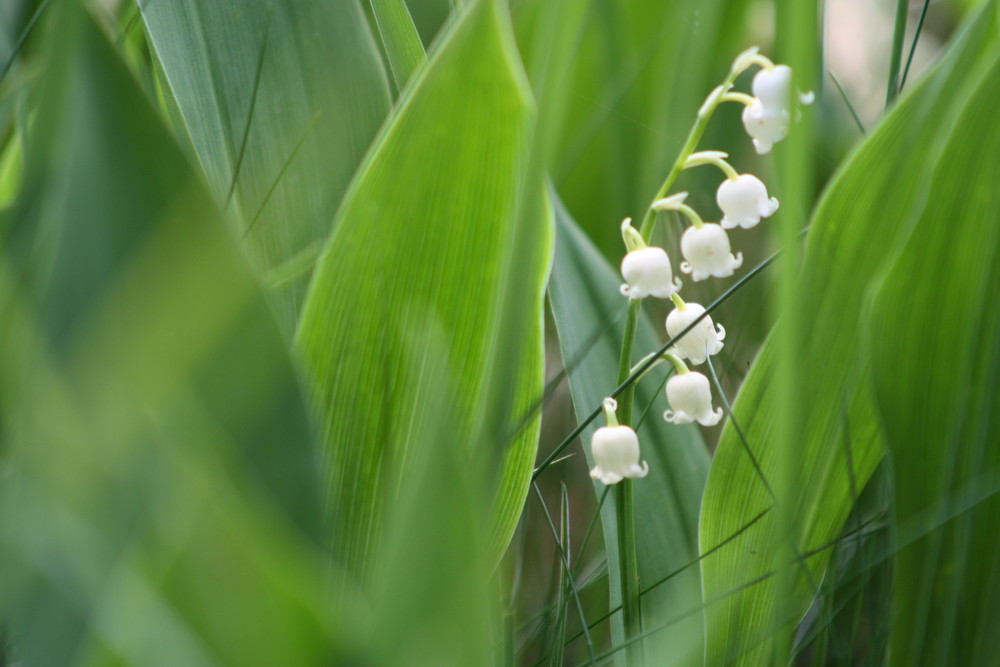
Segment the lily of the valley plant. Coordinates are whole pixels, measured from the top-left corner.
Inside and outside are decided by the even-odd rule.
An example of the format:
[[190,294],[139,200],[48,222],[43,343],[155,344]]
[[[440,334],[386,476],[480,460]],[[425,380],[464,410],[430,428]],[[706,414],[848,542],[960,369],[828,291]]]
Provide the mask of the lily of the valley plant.
[[[679,425],[697,423],[704,427],[716,426],[723,418],[723,409],[713,407],[710,382],[704,374],[689,369],[684,359],[697,366],[722,350],[726,332],[721,324],[714,323],[703,305],[686,302],[680,297],[681,281],[674,277],[669,254],[664,248],[648,246],[659,211],[679,212],[691,223],[680,237],[680,270],[697,282],[713,278],[730,278],[743,264],[742,252],[733,252],[727,229],[752,229],[779,209],[779,200],[769,195],[766,185],[755,175],[739,172],[727,161],[728,153],[716,150],[695,151],[699,139],[714,111],[723,101],[744,104],[742,120],[757,152],[763,155],[786,136],[797,113],[791,93],[792,71],[787,65],[776,65],[753,47],[737,56],[725,81],[706,97],[685,146],[646,213],[638,231],[626,217],[620,227],[627,253],[620,266],[624,282],[619,291],[631,302],[622,347],[619,382],[632,366],[631,355],[639,307],[644,297],[671,298],[675,307],[666,320],[666,333],[674,345],[653,363],[668,360],[675,371],[666,381],[665,391],[670,408],[662,415],[667,422]],[[638,588],[635,564],[631,480],[644,478],[649,470],[645,462],[640,463],[638,436],[630,426],[633,386],[627,386],[619,403],[605,398],[604,411],[608,425],[595,430],[590,446],[596,464],[590,476],[607,485],[617,485],[616,503],[621,594],[627,638],[640,634]],[[715,194],[722,215],[719,223],[705,221],[697,211],[686,203],[688,192],[666,195],[680,171],[708,164],[720,169],[725,177]],[[754,65],[760,67],[751,84],[752,95],[731,90],[737,77]],[[641,646],[630,647],[630,661],[641,661]],[[812,101],[811,94],[796,96],[805,105]]]

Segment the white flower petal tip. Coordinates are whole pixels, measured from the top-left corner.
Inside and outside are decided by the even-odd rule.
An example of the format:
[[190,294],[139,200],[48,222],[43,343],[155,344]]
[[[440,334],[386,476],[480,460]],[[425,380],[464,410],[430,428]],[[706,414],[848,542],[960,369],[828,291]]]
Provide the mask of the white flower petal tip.
[[713,409],[711,402],[711,394],[709,382],[706,376],[696,371],[689,372],[672,375],[666,385],[666,393],[671,409],[664,413],[664,419],[676,424],[687,423],[696,421],[703,426],[715,426],[722,418],[722,408]]
[[658,211],[667,210],[676,210],[677,206],[684,203],[688,195],[688,192],[681,192],[670,196],[659,199],[653,202],[651,208]]
[[718,354],[723,348],[723,340],[725,336],[725,329],[720,325],[715,325],[710,316],[706,315],[698,320],[705,312],[705,308],[697,303],[690,302],[685,304],[683,309],[675,309],[666,317],[666,328],[668,336],[672,339],[697,320],[692,329],[674,344],[675,355],[685,358],[693,365],[704,363],[708,356]]
[[768,217],[776,211],[779,204],[776,198],[769,198],[766,187],[761,180],[750,174],[741,174],[735,179],[726,179],[720,184],[716,194],[716,202],[725,215],[719,223],[725,229],[732,229],[738,227],[749,229],[757,225],[761,219]]
[[723,412],[722,408],[717,408],[708,415],[698,419],[698,423],[706,427],[716,426],[721,420],[723,416]]
[[648,475],[648,464],[644,461],[640,462],[640,455],[638,437],[629,426],[606,426],[597,429],[592,436],[591,449],[596,465],[590,472],[590,476],[606,485],[616,484],[624,479],[639,479]]
[[815,93],[811,91],[806,91],[808,92],[798,94],[799,103],[806,106],[813,104],[815,100]]
[[691,423],[696,420],[682,411],[666,410],[663,414],[664,421],[678,425]]
[[598,466],[590,471],[590,477],[598,480],[607,485],[613,485],[618,483],[624,479],[623,477],[614,473],[604,471]]
[[680,264],[680,270],[685,273],[691,273],[693,280],[697,282],[712,276],[723,278],[733,275],[734,270],[742,265],[742,253],[732,254],[728,236],[720,224],[706,223],[699,227],[691,226],[683,234],[680,242],[682,254],[686,260]]
[[630,251],[622,260],[621,273],[626,282],[620,288],[621,294],[632,299],[640,299],[649,296],[660,298],[668,298],[680,289],[682,283],[674,277],[668,254],[661,248],[651,246]]

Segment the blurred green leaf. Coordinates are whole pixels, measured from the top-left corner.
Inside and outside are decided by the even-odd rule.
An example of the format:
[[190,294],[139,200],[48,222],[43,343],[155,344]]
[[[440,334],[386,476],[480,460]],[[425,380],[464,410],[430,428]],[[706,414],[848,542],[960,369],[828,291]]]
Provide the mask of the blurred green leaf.
[[0,0],[0,72],[6,76],[9,63],[17,56],[17,52],[29,30],[31,16],[39,5],[43,4],[43,1],[28,0]]
[[831,556],[828,572],[821,585],[821,593],[796,629],[795,661],[800,664],[807,657],[812,657],[811,664],[844,664],[883,665],[892,619],[892,554],[896,547],[896,536],[891,523],[892,474],[886,459],[876,469],[847,520]]
[[409,12],[425,46],[431,44],[441,28],[445,24],[453,9],[462,3],[453,0],[406,0]]
[[254,0],[155,0],[143,3],[143,16],[153,49],[179,108],[200,162],[216,197],[231,208],[254,266],[263,273],[294,264],[298,271],[274,287],[281,326],[291,333],[308,283],[311,265],[330,232],[332,220],[346,188],[389,108],[388,83],[368,25],[357,0],[269,2]]
[[492,575],[497,558],[488,552],[490,500],[490,477],[486,459],[471,460],[465,447],[440,447],[453,438],[452,424],[462,419],[451,398],[463,389],[450,383],[445,332],[416,331],[409,341],[415,347],[406,351],[404,363],[414,363],[410,375],[424,374],[436,389],[422,398],[422,410],[414,415],[410,426],[411,456],[396,462],[395,475],[401,478],[398,497],[386,510],[386,546],[377,553],[372,599],[375,640],[371,642],[372,664],[437,667],[441,665],[486,665],[492,662],[499,603]]
[[[803,431],[799,436],[801,468],[795,471],[793,497],[786,500],[794,510],[793,539],[799,555],[830,543],[839,533],[853,504],[852,483],[862,489],[884,451],[872,388],[868,340],[857,333],[866,329],[871,295],[913,229],[927,198],[935,164],[971,93],[996,56],[996,31],[991,15],[983,12],[928,78],[906,96],[864,143],[831,184],[814,214],[798,284],[802,340],[797,359],[805,392],[797,397]],[[714,665],[734,661],[751,666],[769,662],[773,647],[769,641],[777,628],[796,622],[809,606],[831,551],[827,547],[805,561],[785,562],[776,553],[778,529],[771,514],[703,561],[702,572],[707,612],[707,662]],[[730,421],[723,432],[710,473],[702,509],[700,541],[703,554],[732,536],[773,503]],[[772,381],[779,359],[778,336],[772,334],[760,353],[734,405],[735,415],[766,477],[773,476],[779,465],[771,440],[782,398]],[[795,611],[790,617],[776,618],[776,585],[772,575],[778,567],[792,568],[795,598],[785,608]],[[845,455],[844,437],[850,441],[850,459]]]
[[996,288],[1000,283],[1000,229],[998,225],[1000,166],[995,159],[978,159],[972,156],[995,156],[1000,150],[1000,129],[994,111],[1000,103],[1000,61],[996,60],[967,101],[933,173],[926,204],[912,234],[875,297],[871,328],[872,355],[876,392],[896,476],[896,515],[900,525],[924,519],[929,534],[897,553],[896,570],[895,606],[889,663],[895,665],[950,664],[988,664],[997,660],[1000,642],[995,630],[1000,607],[1000,535],[995,531],[1000,502],[995,496],[935,529],[932,509],[948,516],[958,497],[981,478],[1000,472],[1000,312],[996,305]]
[[4,480],[0,530],[5,622],[12,624],[17,656],[30,664],[312,664],[331,660],[337,632],[350,632],[351,619],[335,620],[325,608],[323,560],[319,546],[320,509],[313,430],[291,361],[273,316],[211,198],[135,82],[94,23],[74,3],[65,2],[48,42],[51,53],[29,142],[25,187],[14,209],[0,269],[0,369]]
[[[744,28],[745,0],[703,0],[606,2],[578,0],[589,5],[589,20],[577,46],[572,69],[566,73],[568,113],[558,133],[559,148],[552,164],[552,177],[569,211],[603,252],[615,254],[620,244],[616,222],[626,215],[641,216],[672,164],[707,93],[720,82],[732,58],[748,44],[735,41]],[[533,64],[548,57],[547,33],[562,27],[546,23],[545,2],[524,2],[518,10],[518,24],[522,45],[538,45],[526,51],[526,62]]]
[[14,75],[9,77],[0,94],[0,209],[10,205],[19,191],[23,172],[24,155],[23,154],[24,132],[27,121],[25,110],[25,102],[35,83],[35,77],[27,77]]
[[426,55],[415,26],[404,0],[371,0],[371,7],[396,85],[397,89],[402,90],[406,83],[419,66],[426,61]]
[[[349,570],[365,579],[381,539],[384,503],[394,498],[416,441],[412,421],[439,401],[434,394],[458,386],[459,392],[449,396],[455,417],[440,445],[488,457],[498,471],[493,539],[494,558],[506,547],[523,506],[538,439],[539,415],[532,412],[520,428],[513,427],[539,399],[542,388],[541,302],[551,240],[550,222],[542,209],[520,219],[516,214],[532,121],[530,97],[512,40],[505,5],[497,0],[482,0],[465,7],[416,79],[407,89],[346,196],[331,240],[320,259],[300,321],[296,342],[323,417],[333,550]],[[520,296],[514,316],[501,321],[498,305],[515,273],[532,287]],[[509,385],[510,410],[498,416],[496,403],[487,402],[489,386]],[[518,345],[516,363],[493,369],[490,362],[499,347]],[[431,361],[452,379],[442,387],[426,369]],[[515,238],[534,249],[529,254],[516,253]],[[413,343],[414,332],[430,332],[424,344]],[[445,359],[429,359],[427,350],[444,350]],[[503,453],[491,451],[497,440],[506,443]],[[503,431],[482,430],[500,423]]]
[[[697,559],[697,517],[710,459],[697,427],[668,425],[661,416],[668,405],[658,382],[667,371],[661,366],[643,379],[637,388],[635,405],[637,418],[649,409],[637,431],[641,441],[643,458],[649,462],[649,475],[634,484],[637,557],[641,591]],[[560,204],[556,208],[557,231],[556,254],[548,291],[576,413],[579,419],[589,415],[614,388],[617,375],[626,301],[619,293],[620,278]],[[700,605],[699,572],[696,564],[641,597],[643,628],[654,629]],[[657,635],[648,650],[657,652],[657,664],[687,664],[700,658],[702,647],[700,614],[694,614]],[[605,501],[601,517],[609,563],[611,608],[621,605],[614,494]],[[635,349],[644,356],[662,344],[647,316],[641,316]],[[589,446],[591,434],[600,424],[594,423],[585,430],[582,437],[589,467],[594,465]],[[615,644],[624,639],[618,614],[613,625]],[[595,489],[599,498],[604,486],[595,481]]]

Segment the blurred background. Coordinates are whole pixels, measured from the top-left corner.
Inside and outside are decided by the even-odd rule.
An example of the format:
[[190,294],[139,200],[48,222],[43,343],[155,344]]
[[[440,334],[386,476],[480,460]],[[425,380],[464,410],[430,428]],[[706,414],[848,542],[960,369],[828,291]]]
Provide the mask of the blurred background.
[[[623,252],[618,226],[623,217],[640,215],[671,165],[705,95],[723,78],[735,54],[754,44],[776,59],[773,4],[762,0],[728,0],[724,2],[631,0],[591,3],[566,79],[569,99],[547,174],[563,205],[611,265],[617,267]],[[247,548],[261,549],[260,571],[226,572],[226,560],[209,547],[195,555],[221,578],[270,580],[268,603],[288,614],[262,614],[247,626],[265,634],[271,621],[318,626],[317,636],[334,637],[344,648],[344,665],[352,660],[351,619],[322,620],[320,592],[310,588],[321,576],[310,505],[318,488],[296,488],[299,505],[271,514],[272,491],[298,479],[296,470],[275,471],[273,452],[250,453],[252,476],[239,477],[241,455],[226,445],[195,455],[158,449],[156,437],[187,439],[190,434],[170,432],[174,424],[198,423],[202,436],[217,428],[192,398],[213,375],[198,356],[192,359],[194,393],[177,392],[169,418],[111,419],[121,447],[140,431],[158,453],[153,468],[176,466],[186,474],[209,465],[199,498],[186,498],[166,481],[156,502],[186,504],[187,520],[218,501],[220,517],[206,517],[204,525],[166,526],[160,537],[164,554],[153,577],[177,578],[173,590],[179,605],[209,618],[244,619],[246,608],[215,609],[191,590],[203,570],[175,568],[167,561],[194,535],[208,544],[222,525],[238,532],[256,516],[268,517],[263,528],[240,533]],[[581,559],[582,603],[589,610],[607,610],[607,571],[601,534],[592,524],[598,502],[578,443],[540,480],[538,494],[532,491],[502,566],[501,597],[509,604],[507,621],[520,649],[516,662],[529,665],[546,661],[560,568],[548,511],[573,544],[591,534]],[[822,6],[822,70],[803,76],[817,94],[817,103],[803,112],[814,115],[812,202],[817,198],[836,168],[883,115],[896,5],[888,0],[827,0]],[[243,268],[216,293],[202,294],[198,286],[215,280],[215,271],[183,242],[167,239],[165,245],[195,268],[185,294],[200,303],[194,312],[182,307],[155,320],[169,331],[168,322],[211,313],[234,301],[241,305],[230,319],[219,317],[219,337],[205,343],[229,369],[266,350],[260,376],[220,394],[245,401],[240,410],[256,411],[261,423],[235,427],[250,434],[289,430],[303,456],[302,467],[319,465],[308,456],[309,418],[302,413],[295,372],[283,346],[281,326],[260,325],[241,355],[234,350],[246,338],[245,321],[258,321],[265,302],[251,293],[252,280]],[[21,240],[11,218],[15,200],[40,224],[89,199],[91,193],[77,192],[52,213],[45,190],[36,189],[24,157],[23,129],[52,115],[72,115],[72,108],[33,111],[28,98],[35,93],[43,47],[56,29],[41,19],[50,0],[0,0],[0,230],[13,248]],[[195,161],[134,3],[104,0],[91,3],[94,14],[185,156]],[[715,362],[722,385],[732,400],[773,323],[767,297],[770,277],[766,274],[716,311],[716,322],[737,322]],[[909,5],[906,45],[921,26],[907,82],[916,81],[977,3],[971,0],[937,0]],[[546,456],[577,424],[552,315],[547,310],[545,348],[546,396],[538,458]],[[726,150],[738,171],[758,174],[780,198],[783,185],[770,157],[755,155],[740,122],[738,105],[728,105],[718,112],[699,148]],[[142,401],[133,406],[129,387],[123,385],[92,406],[65,408],[80,419],[37,431],[65,442],[78,458],[38,484],[71,485],[73,467],[94,465],[81,445],[91,410],[144,415]],[[546,38],[538,33],[546,0],[511,0],[517,43],[529,73],[545,57]],[[146,350],[131,350],[124,361],[126,377],[155,375],[168,387],[181,372],[171,367],[169,335],[152,332],[163,356],[149,361]],[[44,396],[59,408],[62,379],[41,376],[26,382],[8,362],[4,390],[22,395],[3,404],[8,410]],[[411,0],[407,3],[423,44],[429,49],[454,8],[455,0]],[[691,191],[689,202],[709,221],[718,217],[714,196],[718,175],[708,168],[686,173],[676,188]],[[776,233],[733,231],[733,244],[753,267],[777,248]],[[75,124],[97,123],[106,136],[156,136],[153,146],[170,143],[156,128],[119,128],[117,119],[81,113]],[[132,502],[159,479],[141,459],[118,461],[138,469],[118,494]],[[71,378],[85,378],[128,341],[103,340],[99,326],[91,334],[93,368],[73,368]],[[211,206],[181,184],[175,194],[183,203],[176,212],[164,204],[157,215],[204,217]],[[130,563],[128,530],[109,548],[66,515],[65,535],[76,535],[98,555],[106,548],[121,549]],[[108,276],[80,276],[62,265],[42,272],[66,270],[58,283],[68,301],[76,298],[82,282],[106,280]],[[687,286],[686,299],[707,305],[727,287],[712,281]],[[656,243],[675,249],[683,226],[680,219],[659,226]],[[118,646],[111,631],[107,642],[139,663],[159,661],[135,647]],[[197,649],[179,629],[174,640],[180,654],[198,663]],[[143,267],[108,256],[109,275],[134,270],[141,281]],[[588,658],[581,640],[567,645],[564,663],[576,664]],[[94,489],[71,489],[64,500],[69,505],[100,497]],[[31,543],[21,547],[41,560],[54,543]],[[126,293],[120,296],[125,313],[141,308],[141,298]],[[320,654],[307,637],[285,651]],[[654,303],[648,310],[654,324],[666,317],[667,306]],[[565,632],[572,638],[581,629],[575,614],[567,615]],[[288,401],[275,408],[266,388],[276,386]],[[79,628],[72,619],[45,632],[70,633]],[[253,643],[229,657],[259,659]],[[62,238],[61,242],[86,252],[88,239]],[[43,319],[38,325],[58,338],[60,323]],[[31,364],[46,366],[49,352],[34,350]],[[137,157],[135,169],[156,168],[156,160]],[[10,331],[11,340],[30,340],[33,331]],[[58,169],[63,156],[52,150],[46,165]],[[31,542],[30,517],[23,517],[22,539]],[[605,623],[593,631],[606,644],[610,630]],[[711,449],[721,428],[703,431]],[[47,414],[36,407],[31,421],[44,424]],[[131,574],[123,567],[121,590],[128,589]],[[650,414],[657,415],[666,407],[661,396]],[[97,470],[94,479],[126,473]],[[55,577],[52,596],[66,595]],[[131,183],[106,183],[108,193]],[[18,281],[8,275],[2,283],[9,290]],[[233,498],[255,497],[249,508]],[[65,656],[53,648],[51,665]],[[280,664],[282,653],[275,648],[272,664]],[[233,486],[215,487],[216,479],[228,480]],[[885,503],[875,489],[871,504]],[[20,565],[45,571],[45,563]],[[748,74],[736,86],[748,90]],[[65,118],[52,127],[72,126]],[[219,241],[209,234],[204,247]],[[596,332],[611,322],[593,323]],[[179,335],[198,335],[181,327]]]

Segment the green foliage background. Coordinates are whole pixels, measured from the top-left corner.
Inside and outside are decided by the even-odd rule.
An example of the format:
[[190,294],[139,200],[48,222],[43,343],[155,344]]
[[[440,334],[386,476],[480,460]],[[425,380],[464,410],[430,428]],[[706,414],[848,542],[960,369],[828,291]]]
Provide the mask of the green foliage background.
[[[910,78],[874,125],[858,132],[823,63],[821,4],[800,2],[599,0],[147,0],[143,1],[0,0],[0,630],[5,664],[625,664],[614,498],[586,475],[591,416],[614,387],[625,308],[618,290],[619,220],[641,214],[669,169],[699,106],[739,51],[758,42],[820,96],[772,156],[754,156],[734,108],[721,108],[699,148],[726,149],[740,170],[760,174],[783,203],[778,215],[757,229],[731,235],[748,259],[736,282],[686,285],[684,298],[708,305],[730,332],[709,373],[729,419],[719,430],[666,425],[660,368],[641,379],[636,426],[652,473],[635,484],[642,634],[647,664],[997,664],[1000,444],[999,194],[1000,8],[995,1],[944,3],[896,37],[901,66],[920,26],[948,43],[925,75]],[[663,304],[645,304],[634,361],[665,343]],[[714,216],[715,174],[696,169],[678,183],[706,218]],[[664,215],[653,239],[673,253],[682,227]]]

